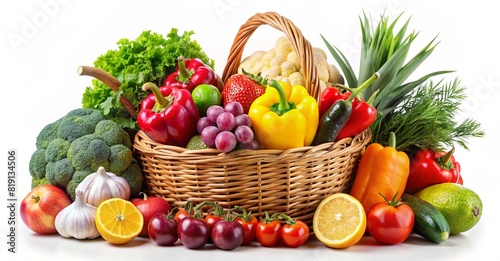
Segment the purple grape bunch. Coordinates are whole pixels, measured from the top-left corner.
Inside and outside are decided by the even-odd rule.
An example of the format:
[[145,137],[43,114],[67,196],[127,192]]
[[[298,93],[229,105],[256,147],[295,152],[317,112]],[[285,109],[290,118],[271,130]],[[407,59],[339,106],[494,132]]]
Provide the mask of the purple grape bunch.
[[205,117],[200,118],[197,124],[197,129],[201,136],[202,140],[208,147],[217,149],[223,152],[229,152],[237,148],[246,149],[258,149],[258,144],[254,137],[254,133],[252,129],[252,124],[248,114],[245,114],[242,105],[238,102],[231,102],[224,106],[224,107],[217,105],[210,106],[207,110]]

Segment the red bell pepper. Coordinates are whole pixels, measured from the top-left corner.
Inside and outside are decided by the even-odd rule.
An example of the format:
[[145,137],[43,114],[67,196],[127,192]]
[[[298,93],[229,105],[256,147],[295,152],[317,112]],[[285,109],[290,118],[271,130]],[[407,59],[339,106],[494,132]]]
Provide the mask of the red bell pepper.
[[141,87],[145,91],[149,90],[153,93],[148,95],[141,103],[139,112],[137,118],[139,128],[149,137],[157,142],[164,144],[185,147],[190,139],[197,133],[196,125],[200,117],[197,108],[189,91],[185,89],[181,89],[169,86],[165,86],[158,88],[154,83],[146,83]]
[[197,58],[190,59],[186,59],[181,56],[178,60],[178,65],[176,71],[168,75],[164,83],[165,86],[170,86],[179,88],[186,89],[190,92],[197,86],[201,84],[209,84],[213,85],[222,90],[222,82],[217,74],[207,65],[203,63],[204,62]]
[[431,149],[422,149],[417,152],[410,165],[410,172],[406,187],[405,192],[412,194],[428,186],[436,184],[449,182],[454,183],[463,184],[463,180],[460,173],[461,169],[460,164],[455,159],[453,155],[454,151],[453,147],[449,152],[436,152]]
[[[349,118],[336,137],[335,141],[337,141],[347,137],[353,137],[359,134],[368,128],[375,121],[377,114],[377,109],[370,104],[371,97],[369,101],[364,101],[356,97],[352,101],[352,112]],[[338,100],[347,100],[354,91],[350,91],[340,92],[339,88],[335,87],[327,87],[322,93],[320,103],[319,114],[320,119],[327,110]]]

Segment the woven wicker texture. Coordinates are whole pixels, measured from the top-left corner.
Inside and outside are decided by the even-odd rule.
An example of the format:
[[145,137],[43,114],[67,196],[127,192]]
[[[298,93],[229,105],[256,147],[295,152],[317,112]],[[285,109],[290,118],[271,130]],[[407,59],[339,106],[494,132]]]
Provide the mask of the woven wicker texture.
[[[183,207],[189,199],[195,204],[205,201],[216,201],[224,208],[240,206],[258,216],[263,216],[266,210],[270,214],[279,212],[304,221],[311,227],[313,214],[320,201],[330,194],[345,191],[350,184],[351,175],[356,167],[360,156],[371,139],[370,129],[353,138],[347,138],[337,142],[285,150],[238,150],[228,153],[222,153],[215,149],[193,150],[161,144],[152,140],[140,130],[135,137],[133,146],[136,158],[141,164],[147,185],[149,194],[164,197],[172,206]],[[241,59],[244,46],[251,34],[261,25],[270,25],[286,34],[301,59],[302,65],[305,69],[306,87],[312,96],[319,98],[319,82],[314,64],[311,46],[298,29],[287,19],[274,12],[254,15],[241,27],[232,46],[222,78],[225,82],[228,77],[236,72]]]
[[333,193],[345,191],[349,184],[351,175],[361,154],[371,137],[371,132],[367,130],[353,139],[347,138],[335,143],[327,143],[312,147],[297,148],[284,151],[278,150],[240,150],[226,154],[214,149],[202,150],[188,150],[184,148],[160,144],[150,139],[140,130],[136,136],[134,142],[135,153],[142,166],[150,194],[163,197],[174,206],[183,207],[189,199],[195,204],[206,200],[219,202],[222,207],[231,208],[238,205],[259,216],[263,215],[265,210],[271,213],[280,212],[302,220],[311,226],[314,211],[322,199]]

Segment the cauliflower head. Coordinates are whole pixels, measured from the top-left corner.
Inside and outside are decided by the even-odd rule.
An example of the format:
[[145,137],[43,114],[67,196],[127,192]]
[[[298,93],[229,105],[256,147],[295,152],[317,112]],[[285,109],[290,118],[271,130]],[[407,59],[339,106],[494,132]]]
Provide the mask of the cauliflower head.
[[129,134],[116,122],[105,119],[100,110],[87,108],[79,108],[71,111],[61,118],[45,126],[39,133],[36,140],[36,149],[30,158],[29,171],[32,178],[32,187],[38,184],[47,183],[55,185],[63,189],[74,201],[75,197],[75,189],[84,178],[102,166],[119,176],[124,175],[131,188],[131,196],[137,196],[142,189],[143,179],[142,171],[133,156],[131,139]]

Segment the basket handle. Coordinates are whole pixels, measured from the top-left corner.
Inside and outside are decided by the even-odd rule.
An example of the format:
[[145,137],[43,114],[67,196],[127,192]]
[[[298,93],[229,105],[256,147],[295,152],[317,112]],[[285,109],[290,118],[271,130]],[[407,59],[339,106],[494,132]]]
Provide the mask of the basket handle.
[[[95,78],[99,80],[105,84],[111,89],[115,92],[119,92],[119,88],[122,84],[120,81],[107,72],[99,68],[91,66],[80,66],[78,69],[78,75],[81,76],[85,75],[86,76],[90,76]],[[124,95],[120,95],[120,101],[123,105],[128,113],[134,119],[136,114],[136,109],[128,99]]]
[[249,38],[260,25],[267,24],[278,30],[282,31],[287,36],[299,58],[303,70],[305,81],[305,86],[311,96],[316,98],[319,103],[321,94],[320,87],[320,83],[317,72],[317,69],[314,63],[314,57],[311,45],[309,41],[305,39],[300,30],[288,19],[274,12],[268,12],[264,13],[258,13],[248,19],[246,23],[241,26],[234,40],[228,56],[227,62],[222,75],[222,79],[225,83],[230,76],[237,73],[239,65],[241,62],[243,52],[245,44],[248,42]]

